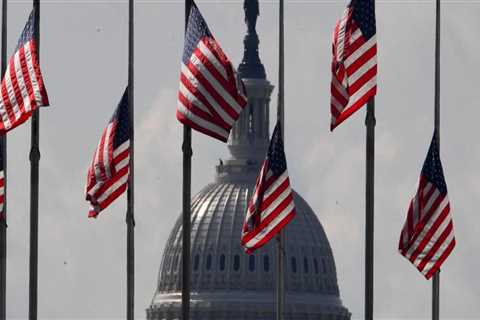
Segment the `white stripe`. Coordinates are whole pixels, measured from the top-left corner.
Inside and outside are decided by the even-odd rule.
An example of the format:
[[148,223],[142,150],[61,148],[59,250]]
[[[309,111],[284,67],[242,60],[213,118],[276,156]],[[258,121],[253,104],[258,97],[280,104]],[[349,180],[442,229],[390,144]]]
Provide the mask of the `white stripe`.
[[245,244],[245,247],[249,248],[253,247],[256,243],[261,241],[265,236],[279,224],[283,221],[294,208],[294,205],[293,200],[276,218],[272,220],[270,224],[263,229],[258,234]]
[[352,85],[360,78],[372,68],[377,65],[377,59],[376,55],[372,57],[352,74],[353,75],[348,76],[348,80]]
[[125,167],[129,165],[129,163],[130,157],[127,157],[125,158],[117,164],[116,163],[115,168],[116,172],[118,172]]
[[16,74],[17,82],[18,85],[22,96],[23,107],[26,112],[28,112],[31,110],[31,106],[29,96],[28,90],[26,86],[25,80],[23,76],[22,68],[21,64],[20,55],[15,53],[14,58],[14,62]]
[[438,228],[419,255],[417,257],[414,262],[414,263],[417,267],[430,251],[435,244],[438,240],[441,235],[445,230],[451,221],[452,220],[448,217],[447,217]]
[[120,179],[113,184],[98,197],[97,200],[100,204],[104,201],[114,192],[118,189],[122,187],[123,185],[127,183],[128,179],[128,171],[127,173],[123,175]]
[[454,233],[452,230],[443,243],[438,249],[435,254],[429,261],[425,266],[422,272],[422,273],[426,275],[431,269],[441,256],[447,249],[454,240]]
[[223,137],[228,138],[229,134],[229,132],[213,123],[205,120],[204,119],[199,117],[194,114],[179,101],[178,102],[177,107],[179,112],[183,114],[186,118],[193,122],[197,125],[215,133]]
[[228,82],[228,78],[226,70],[223,64],[219,61],[215,55],[211,53],[210,49],[206,46],[204,42],[206,40],[203,40],[199,42],[198,48],[203,55],[207,57],[210,62],[215,68],[223,77]]
[[[193,87],[197,88],[200,92],[207,100],[213,108],[226,123],[233,123],[234,121],[224,110],[222,106],[211,96],[208,90],[203,87],[203,86],[198,80],[184,64],[182,64],[182,72],[187,79]],[[196,103],[197,99],[195,96],[195,100],[191,100],[192,103]]]
[[111,160],[109,156],[109,145],[111,138],[111,133],[113,125],[112,123],[109,123],[106,129],[104,147],[102,151],[103,153],[103,165],[105,169],[105,174],[108,179],[112,177],[112,174],[110,168]]
[[261,212],[261,221],[265,220],[266,219],[271,215],[273,211],[275,211],[278,207],[286,198],[292,194],[291,189],[292,188],[288,187],[277,197],[275,199],[272,203]]
[[99,158],[100,160],[100,154],[103,153],[103,149],[101,147],[102,141],[104,141],[104,139],[105,131],[104,131],[97,147],[96,154],[95,152],[94,169],[95,177],[96,181],[101,182],[103,182],[104,179],[102,177],[100,167],[101,164]]
[[129,148],[130,144],[130,142],[131,141],[127,140],[119,146],[113,150],[113,157],[115,158],[120,154],[122,153]]
[[179,90],[182,95],[188,100],[195,104],[196,108],[197,107],[208,114],[212,115],[210,111],[203,103],[203,102],[193,95],[185,86],[181,80]]
[[351,106],[359,100],[369,91],[376,86],[376,76],[374,76],[368,81],[358,90],[351,96],[347,107],[349,107]]
[[28,71],[32,85],[37,106],[41,106],[43,105],[42,100],[39,83],[38,82],[34,69],[32,56],[31,49],[32,42],[30,40],[24,47],[25,57],[26,63],[28,67]]
[[[242,109],[235,99],[231,96],[229,92],[226,91],[222,84],[218,82],[216,78],[212,75],[208,69],[198,57],[194,55],[190,59],[190,63],[192,63],[197,69],[206,79],[218,94],[225,100],[228,105],[236,111],[236,113],[241,113]],[[206,57],[210,60],[213,55],[212,53]]]
[[4,186],[0,187],[0,195],[3,195],[5,190]]
[[[440,193],[438,189],[435,189],[430,198],[429,198],[421,211],[422,216],[419,218],[423,218],[423,216],[429,212],[433,205],[440,195]],[[447,200],[448,202],[448,199]]]
[[423,189],[423,196],[425,197],[430,191],[433,186],[433,184],[429,182],[427,182],[427,183]]
[[2,169],[0,172],[0,179],[1,181],[4,177],[4,172]]
[[345,58],[345,67],[347,68],[363,55],[364,53],[374,46],[375,46],[376,42],[376,35],[374,35],[366,42],[359,48],[352,53],[346,60]]
[[12,83],[11,77],[12,71],[14,72],[17,70],[10,70],[10,72],[6,72],[4,77],[5,83],[5,87],[6,85],[8,96],[12,107],[13,113],[14,111],[15,121],[16,121],[20,118],[21,114],[20,108],[19,107],[19,103],[16,99],[15,92]]
[[357,27],[354,32],[353,31],[350,39],[350,44],[354,43],[362,34],[361,31],[361,29]]
[[[341,95],[348,101],[349,99],[349,95],[345,86],[339,82],[335,75],[333,75],[332,78],[332,82],[334,86],[334,87],[340,95]],[[347,77],[344,78],[345,84],[346,86],[347,84]]]
[[0,98],[0,116],[4,125],[5,129],[9,129],[12,125],[8,117],[8,113],[6,108],[6,104],[3,99],[3,95],[1,95]]
[[336,55],[336,59],[338,62],[343,61],[344,57],[345,37],[346,29],[346,25],[350,8],[346,8],[343,15],[342,19],[339,21],[338,28],[336,45],[337,49]]
[[[288,179],[288,170],[285,170],[274,182],[264,193],[264,199],[268,198],[284,181]],[[269,178],[268,176],[266,180],[270,179]],[[271,171],[270,169],[269,172]]]
[[444,209],[448,204],[449,203],[448,196],[445,196],[445,197],[437,209],[438,210],[435,210],[433,214],[427,223],[423,228],[421,232],[414,242],[410,247],[406,255],[406,256],[409,260],[411,256],[418,247],[423,240],[433,224],[438,218],[438,217]]

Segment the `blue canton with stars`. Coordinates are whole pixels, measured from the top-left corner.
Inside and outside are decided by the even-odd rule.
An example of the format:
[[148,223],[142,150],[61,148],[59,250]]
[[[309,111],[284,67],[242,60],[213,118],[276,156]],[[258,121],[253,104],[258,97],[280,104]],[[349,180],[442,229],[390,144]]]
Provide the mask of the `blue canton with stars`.
[[28,20],[21,35],[16,48],[15,51],[16,52],[28,42],[32,40],[34,36],[35,32],[35,12],[33,9],[31,12]]
[[422,169],[422,176],[431,183],[435,185],[440,192],[440,193],[445,194],[447,193],[447,187],[444,176],[439,154],[438,145],[438,141],[435,134],[434,134],[427,156]]
[[269,168],[275,176],[279,176],[284,173],[287,169],[286,159],[285,157],[281,126],[279,122],[277,122],[270,143],[269,149],[267,155],[267,159],[269,164]]
[[124,93],[122,98],[110,122],[116,121],[117,123],[114,138],[113,149],[115,149],[121,145],[129,139],[130,129],[129,112],[128,91],[128,87]]
[[361,30],[364,37],[367,40],[376,34],[375,6],[374,0],[351,0],[350,6],[352,9],[352,15],[353,19]]
[[213,38],[208,27],[199,10],[195,4],[193,3],[190,11],[185,39],[184,50],[182,58],[183,64],[187,65],[190,59],[200,40],[204,37],[208,37]]

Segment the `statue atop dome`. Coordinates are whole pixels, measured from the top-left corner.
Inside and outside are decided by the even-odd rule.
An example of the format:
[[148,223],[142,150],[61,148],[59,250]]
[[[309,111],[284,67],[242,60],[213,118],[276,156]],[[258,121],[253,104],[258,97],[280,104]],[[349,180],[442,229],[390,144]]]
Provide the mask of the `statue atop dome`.
[[247,25],[248,29],[248,33],[255,33],[257,17],[259,16],[259,5],[258,0],[246,0],[244,3],[245,18],[245,22]]
[[243,59],[238,69],[241,78],[256,79],[265,79],[266,77],[265,69],[259,57],[258,49],[259,41],[256,29],[257,18],[259,15],[259,5],[258,0],[244,0],[245,22],[247,26],[247,33],[244,39],[244,54]]

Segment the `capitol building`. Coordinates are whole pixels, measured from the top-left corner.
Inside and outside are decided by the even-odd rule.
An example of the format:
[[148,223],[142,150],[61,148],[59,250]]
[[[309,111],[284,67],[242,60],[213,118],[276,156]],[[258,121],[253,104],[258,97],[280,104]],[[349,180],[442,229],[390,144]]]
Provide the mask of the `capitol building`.
[[[246,254],[240,244],[241,230],[245,216],[248,201],[254,189],[256,179],[269,144],[269,107],[273,86],[268,80],[258,52],[258,38],[255,28],[258,11],[258,0],[245,0],[246,21],[248,28],[244,41],[245,47],[243,60],[238,69],[239,73],[245,84],[248,96],[248,104],[231,132],[228,147],[232,156],[216,165],[216,175],[213,182],[207,185],[191,200],[191,254],[192,264],[191,287],[191,320],[275,320],[276,245],[274,240],[251,255]],[[294,199],[297,215],[285,229],[285,320],[349,320],[351,315],[340,299],[334,256],[326,234],[315,212],[299,194],[295,192]],[[166,320],[181,319],[182,220],[181,213],[170,234],[164,250],[154,294],[146,313],[147,320]]]

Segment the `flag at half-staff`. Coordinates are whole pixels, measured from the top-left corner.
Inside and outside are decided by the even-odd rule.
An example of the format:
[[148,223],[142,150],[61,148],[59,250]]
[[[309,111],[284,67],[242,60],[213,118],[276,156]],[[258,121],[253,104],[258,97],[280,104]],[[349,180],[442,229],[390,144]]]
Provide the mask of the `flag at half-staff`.
[[0,133],[4,133],[20,125],[30,118],[33,112],[39,107],[49,105],[48,97],[40,69],[36,45],[34,37],[35,31],[35,16],[34,11],[32,11],[21,35],[14,53],[10,58],[1,84],[0,93]]
[[344,15],[336,24],[333,35],[333,48],[331,94],[331,131],[335,128],[375,96],[377,88],[376,76],[377,72],[377,53],[375,7],[374,0],[352,0],[346,9]]
[[107,207],[125,191],[128,183],[130,152],[130,127],[128,101],[128,87],[103,133],[94,155],[92,163],[88,170],[86,190],[86,200],[90,202],[91,206],[89,213],[89,217],[97,217],[99,213]]
[[454,233],[447,188],[440,159],[437,138],[434,134],[425,162],[422,169],[416,193],[410,203],[405,224],[400,235],[399,248],[400,253],[406,258],[428,279],[432,277],[452,251],[456,243]]
[[266,158],[263,163],[251,198],[249,201],[245,220],[243,226],[241,240],[241,244],[249,254],[264,245],[289,223],[295,217],[295,207],[293,198],[293,194],[290,184],[282,136],[282,130],[279,121],[274,130],[270,143]]
[[227,141],[230,131],[241,112],[248,103],[242,83],[238,79],[234,68],[211,33],[197,6],[193,3],[191,7],[185,37],[184,53],[182,57],[181,72],[177,108],[177,119],[184,124],[207,135],[225,142]]

